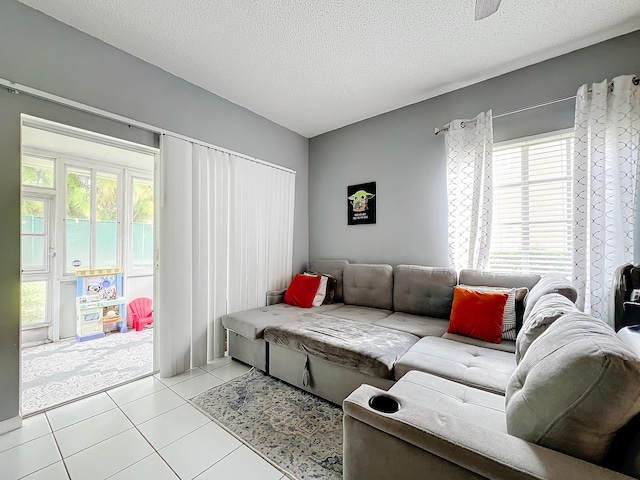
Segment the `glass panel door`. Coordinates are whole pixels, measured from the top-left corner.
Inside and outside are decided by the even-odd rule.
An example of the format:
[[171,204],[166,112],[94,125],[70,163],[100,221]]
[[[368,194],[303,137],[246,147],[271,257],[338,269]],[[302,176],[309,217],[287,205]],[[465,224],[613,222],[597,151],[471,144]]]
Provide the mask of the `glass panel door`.
[[50,223],[51,199],[45,198],[23,196],[21,202],[21,261],[22,275],[21,298],[21,320],[23,328],[40,327],[51,324],[49,313],[51,310],[49,305],[50,267],[50,257],[54,254],[50,242]]

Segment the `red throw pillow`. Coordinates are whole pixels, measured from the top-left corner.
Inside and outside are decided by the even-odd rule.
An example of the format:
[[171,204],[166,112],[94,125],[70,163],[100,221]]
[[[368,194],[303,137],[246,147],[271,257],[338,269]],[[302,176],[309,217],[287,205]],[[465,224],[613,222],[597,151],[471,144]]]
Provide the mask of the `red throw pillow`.
[[311,308],[312,304],[321,281],[321,276],[312,276],[297,274],[287,289],[285,294],[284,301],[287,304],[307,308]]
[[505,305],[508,298],[508,293],[494,292],[481,292],[460,287],[455,287],[448,333],[458,334],[475,338],[497,344],[501,343],[502,328]]

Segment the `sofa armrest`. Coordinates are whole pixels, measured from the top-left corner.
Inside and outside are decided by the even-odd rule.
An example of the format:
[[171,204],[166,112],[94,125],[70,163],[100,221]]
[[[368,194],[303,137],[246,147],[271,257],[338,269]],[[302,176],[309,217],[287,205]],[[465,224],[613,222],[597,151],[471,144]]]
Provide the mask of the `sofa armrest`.
[[266,305],[268,306],[280,303],[283,303],[285,294],[287,289],[282,289],[280,290],[272,290],[266,292]]
[[[423,472],[445,471],[456,472],[455,478],[526,479],[567,479],[574,478],[627,479],[631,478],[621,474],[553,450],[542,447],[505,433],[484,428],[452,415],[439,412],[414,401],[410,401],[368,385],[362,385],[344,400],[343,407],[345,416],[344,439],[344,480],[359,478],[365,473],[373,478],[383,478],[390,473],[395,478],[415,478],[417,466]],[[390,415],[372,410],[368,403],[371,398],[378,395],[390,396],[399,402],[400,410]],[[374,459],[384,456],[386,441],[391,445],[389,452],[394,452],[385,461],[371,467],[366,466]],[[372,434],[369,441],[359,438],[364,430]],[[379,441],[372,441],[375,429],[386,436],[375,434]],[[358,435],[350,435],[351,429],[359,431]],[[370,468],[369,472],[362,471]]]

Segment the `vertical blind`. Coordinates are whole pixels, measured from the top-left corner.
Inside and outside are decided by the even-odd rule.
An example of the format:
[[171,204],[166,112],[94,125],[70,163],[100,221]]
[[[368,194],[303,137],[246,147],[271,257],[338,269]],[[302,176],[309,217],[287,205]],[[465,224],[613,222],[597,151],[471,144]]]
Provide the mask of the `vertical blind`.
[[161,144],[159,237],[158,298],[156,304],[158,323],[160,376],[165,377],[176,375],[224,354],[225,334],[220,318],[224,314],[266,305],[266,290],[284,288],[292,278],[292,263],[295,174],[231,154],[173,137],[164,135]]
[[493,164],[494,180],[494,207],[489,267],[493,270],[534,272],[539,273],[558,272],[570,276],[572,268],[572,181],[573,132],[563,132],[543,135],[497,145],[494,149]]

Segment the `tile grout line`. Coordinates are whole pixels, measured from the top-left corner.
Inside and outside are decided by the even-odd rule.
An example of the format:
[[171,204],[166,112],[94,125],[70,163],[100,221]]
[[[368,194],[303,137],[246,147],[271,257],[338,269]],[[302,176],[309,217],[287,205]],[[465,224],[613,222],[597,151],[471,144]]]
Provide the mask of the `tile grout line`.
[[107,479],[111,478],[129,468],[139,463],[157,453],[154,449],[154,452],[127,466],[120,470],[105,478],[104,480],[109,480]]
[[[191,376],[185,379],[175,383],[171,385],[165,383],[160,377],[156,377],[155,374],[153,377],[164,385],[168,388],[175,386],[190,380],[201,376],[206,373],[210,373],[209,372],[200,367],[194,367],[194,368],[187,370],[187,372],[183,372],[183,374],[186,373],[194,369],[198,369],[202,371],[202,373],[198,375]],[[166,377],[169,378],[174,378],[172,377]]]
[[[110,478],[132,466],[146,459],[152,455],[157,454],[173,473],[179,478],[178,474],[144,435],[138,427],[143,424],[148,422],[185,405],[194,406],[191,402],[190,399],[210,389],[206,389],[188,398],[187,399],[171,388],[185,382],[199,377],[203,374],[208,373],[216,379],[221,381],[222,385],[229,382],[242,375],[249,373],[252,369],[247,372],[242,373],[231,379],[225,380],[215,375],[213,371],[231,364],[231,362],[219,366],[210,371],[200,367],[194,367],[200,369],[203,373],[189,378],[170,386],[158,379],[153,375],[145,376],[153,378],[162,384],[163,388],[147,394],[123,404],[119,404],[109,393],[109,391],[119,387],[114,387],[101,391],[95,393],[84,398],[88,398],[98,395],[101,393],[106,393],[108,399],[113,402],[114,406],[91,416],[71,423],[54,431],[50,418],[47,414],[51,409],[40,412],[44,417],[51,431],[16,446],[10,448],[15,448],[43,437],[51,433],[67,476],[69,479],[71,477],[65,460],[94,446],[98,445],[134,428],[150,446],[154,452],[118,471],[108,477]],[[117,408],[131,424],[132,427],[111,436],[101,441],[87,447],[66,457],[62,453],[56,432],[96,417],[116,409]],[[132,420],[124,411],[122,407],[138,400],[163,391],[167,389],[170,390],[185,402],[181,405],[176,406],[137,425]],[[218,424],[205,415],[203,416],[207,419],[207,423],[182,436],[163,447],[165,448],[192,433],[206,426],[210,423]],[[196,475],[199,476],[203,473],[246,444],[241,440],[241,444],[226,455]],[[57,463],[57,461],[29,473],[26,476],[30,475]],[[61,405],[57,408],[74,403],[73,401],[66,404]],[[288,478],[286,472],[284,478]],[[84,400],[82,398],[75,401]],[[196,407],[196,411],[201,411]]]
[[215,462],[211,465],[206,468],[202,471],[197,474],[192,480],[197,480],[199,476],[200,476],[208,470],[215,466],[216,465],[236,451],[244,446],[246,446],[241,442],[240,441],[240,445],[231,451]]
[[[113,410],[117,408],[117,403],[116,405],[114,401],[114,406],[91,416],[80,420],[74,421],[71,423],[62,427],[56,429],[55,430],[51,424],[50,425],[50,426],[52,433],[54,433],[75,425],[89,419],[101,414],[106,413]],[[50,423],[49,419],[47,415],[47,421]],[[46,415],[46,412],[43,412],[44,415]],[[107,393],[105,392],[100,392],[103,393]]]
[[52,425],[51,426],[50,420],[46,414],[45,412],[44,414],[45,418],[51,430],[51,433],[59,453],[61,458],[62,464],[64,468],[68,478],[71,479],[71,476],[65,461],[63,460],[65,459],[64,455],[63,455]]
[[[162,382],[154,377],[155,376],[151,376],[149,377],[144,377],[147,378],[153,378],[161,384],[163,388],[160,389],[147,394],[143,395],[142,396],[126,402],[121,405],[126,405],[159,392],[166,389],[170,388]],[[109,391],[108,390],[103,393],[106,393],[113,402],[119,407],[121,406],[116,399],[109,395]]]

